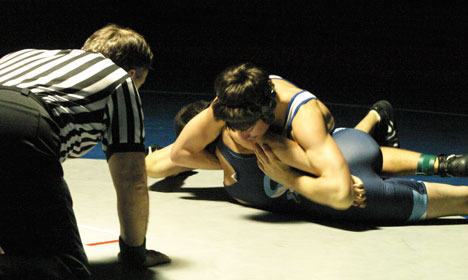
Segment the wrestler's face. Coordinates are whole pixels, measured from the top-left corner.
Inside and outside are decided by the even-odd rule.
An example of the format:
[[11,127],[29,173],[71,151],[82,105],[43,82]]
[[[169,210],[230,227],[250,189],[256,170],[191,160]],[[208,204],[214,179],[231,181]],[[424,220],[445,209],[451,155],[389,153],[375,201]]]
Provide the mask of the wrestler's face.
[[233,131],[236,137],[238,137],[243,140],[248,142],[255,143],[259,141],[267,131],[270,125],[266,123],[262,120],[258,120],[254,125],[249,128],[245,130],[239,130]]

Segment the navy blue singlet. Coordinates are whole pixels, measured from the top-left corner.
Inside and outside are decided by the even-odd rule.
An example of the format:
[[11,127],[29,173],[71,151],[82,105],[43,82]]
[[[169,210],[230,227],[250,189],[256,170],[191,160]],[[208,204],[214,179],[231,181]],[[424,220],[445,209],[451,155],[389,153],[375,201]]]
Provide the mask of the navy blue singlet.
[[[255,155],[239,154],[228,148],[220,139],[217,143],[218,149],[235,170],[237,182],[225,188],[229,195],[238,200],[246,202],[249,206],[276,212],[298,213],[307,214],[317,218],[370,221],[374,220],[383,221],[393,221],[402,222],[419,220],[424,216],[427,205],[427,196],[425,186],[422,182],[406,179],[393,178],[384,180],[379,174],[382,166],[382,155],[379,147],[375,141],[367,134],[355,129],[337,129],[332,135],[348,163],[352,174],[361,178],[366,189],[367,207],[363,209],[354,207],[341,211],[315,203],[298,194],[287,189],[271,180],[258,168]],[[316,97],[307,91],[301,91],[291,100],[285,125],[283,130],[286,135],[290,136],[292,121],[300,106]]]

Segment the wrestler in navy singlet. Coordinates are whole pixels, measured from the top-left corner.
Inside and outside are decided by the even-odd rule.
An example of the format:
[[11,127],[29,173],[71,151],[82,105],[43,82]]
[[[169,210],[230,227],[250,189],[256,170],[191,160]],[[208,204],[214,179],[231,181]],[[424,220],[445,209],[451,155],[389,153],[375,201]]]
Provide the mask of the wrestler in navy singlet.
[[[379,147],[375,141],[367,134],[355,129],[337,129],[332,135],[347,161],[352,174],[361,178],[365,187],[367,199],[367,206],[363,208],[352,207],[344,211],[337,210],[315,203],[296,193],[289,190],[269,179],[259,168],[254,154],[249,155],[236,153],[227,147],[220,139],[217,143],[217,147],[236,172],[237,183],[226,187],[226,191],[234,198],[245,202],[254,207],[276,212],[303,213],[319,218],[370,221],[374,220],[403,222],[408,221],[416,221],[424,217],[427,206],[427,195],[424,183],[408,179],[393,178],[385,180],[379,176],[382,164],[382,155]],[[301,91],[293,97],[290,103],[286,120],[283,130],[286,136],[290,137],[291,123],[300,106],[315,98],[313,94],[306,91]]]

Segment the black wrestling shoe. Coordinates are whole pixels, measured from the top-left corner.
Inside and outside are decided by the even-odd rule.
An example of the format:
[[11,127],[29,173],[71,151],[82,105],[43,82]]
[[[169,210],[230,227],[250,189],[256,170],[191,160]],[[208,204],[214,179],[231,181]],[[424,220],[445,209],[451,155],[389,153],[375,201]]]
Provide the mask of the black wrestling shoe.
[[380,118],[380,122],[376,126],[372,134],[377,143],[381,146],[385,146],[399,148],[400,146],[398,131],[396,123],[394,119],[393,108],[389,102],[385,100],[380,100],[372,105],[370,109],[375,111],[379,114]]
[[438,175],[445,177],[468,177],[468,154],[462,155],[457,155],[453,154],[449,155],[442,154],[438,156],[439,165],[438,170]]

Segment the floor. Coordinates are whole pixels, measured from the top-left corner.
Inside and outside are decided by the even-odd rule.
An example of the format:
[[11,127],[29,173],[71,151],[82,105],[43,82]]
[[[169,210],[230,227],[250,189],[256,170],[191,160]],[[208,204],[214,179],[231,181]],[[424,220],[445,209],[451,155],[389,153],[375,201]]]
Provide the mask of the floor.
[[[95,148],[86,158],[69,160],[64,163],[65,175],[73,196],[76,213],[85,248],[97,279],[131,279],[192,280],[220,279],[224,280],[287,279],[466,279],[468,272],[468,220],[463,217],[451,217],[408,226],[371,226],[340,223],[327,223],[296,217],[278,215],[233,204],[222,189],[220,172],[202,170],[163,180],[149,179],[151,211],[146,247],[166,253],[173,259],[173,263],[142,271],[132,271],[116,264],[117,242],[119,229],[116,211],[116,200],[106,163],[99,148]],[[397,107],[396,117],[399,121],[402,147],[432,153],[468,152],[468,115],[457,115],[420,111],[408,111]],[[147,130],[147,144],[168,145],[174,138],[172,127],[172,118],[180,106],[205,96],[144,92],[143,97]],[[328,104],[338,121],[338,126],[351,126],[366,113],[366,106],[352,106],[341,104]],[[426,177],[425,180],[442,181],[456,185],[468,185],[468,179]]]

